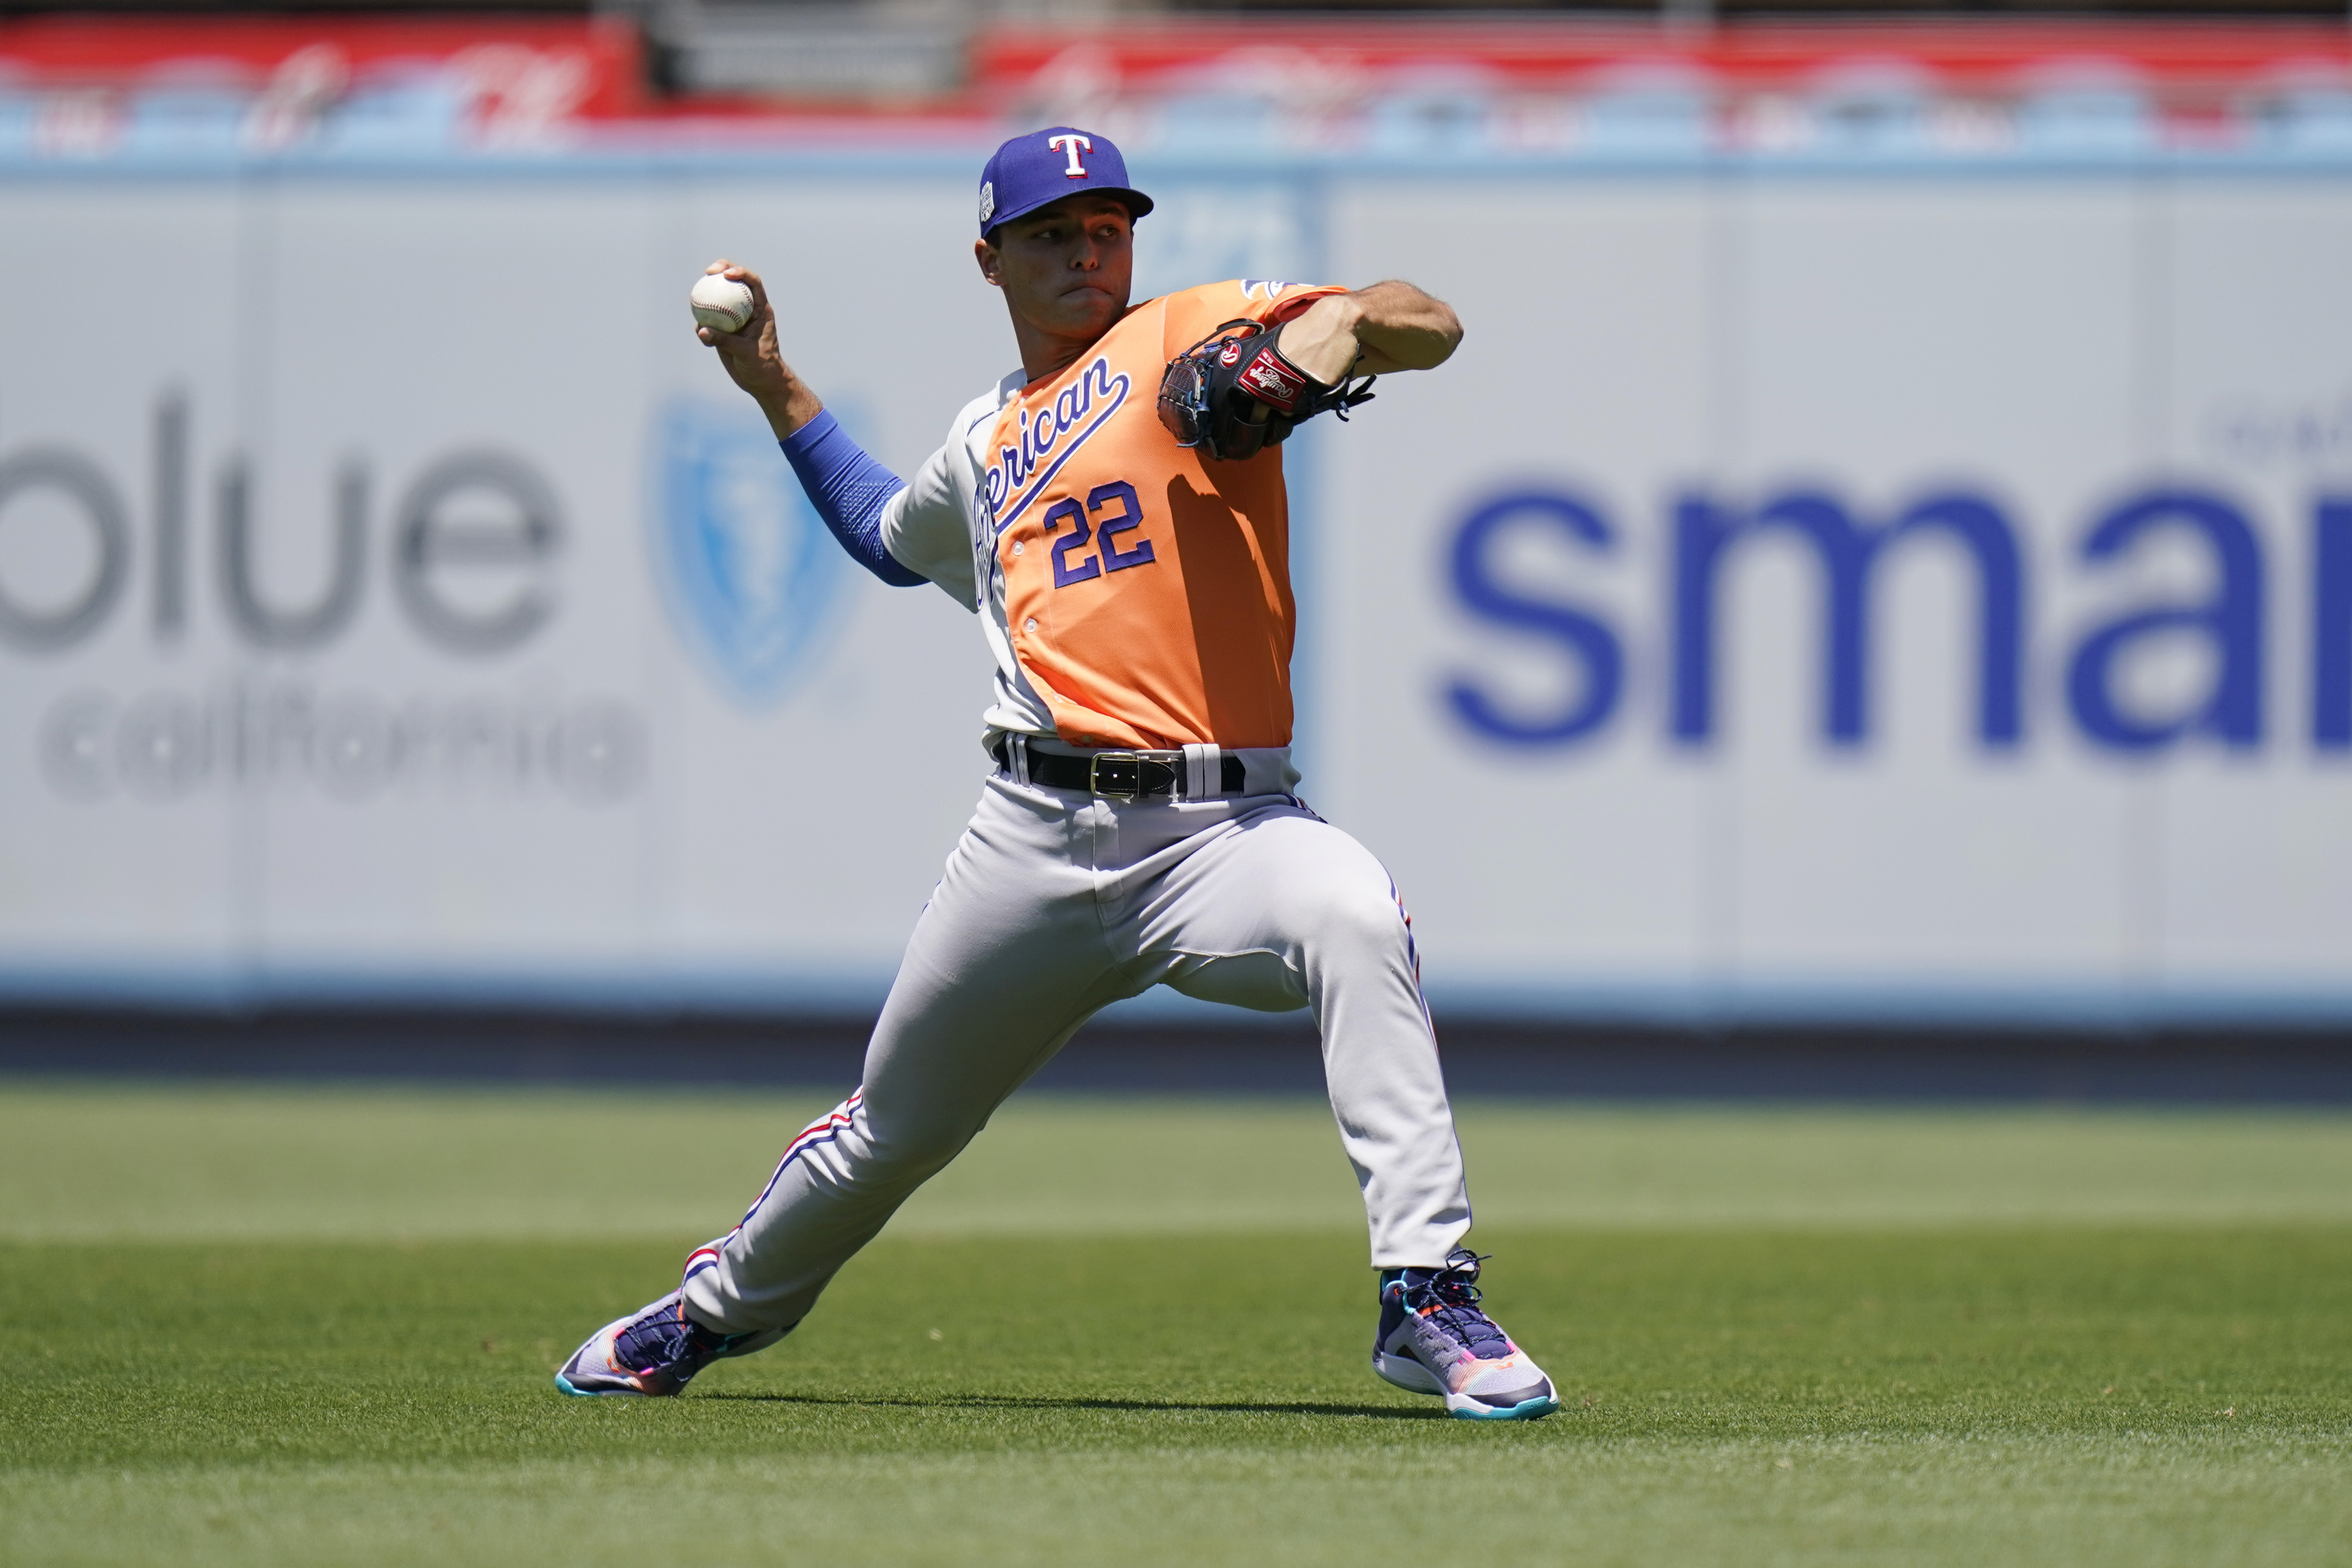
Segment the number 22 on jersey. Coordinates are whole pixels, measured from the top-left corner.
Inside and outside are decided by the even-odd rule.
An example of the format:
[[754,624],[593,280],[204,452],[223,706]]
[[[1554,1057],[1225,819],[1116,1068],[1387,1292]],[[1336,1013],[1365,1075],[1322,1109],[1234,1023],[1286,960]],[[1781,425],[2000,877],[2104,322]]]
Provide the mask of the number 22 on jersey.
[[[1047,510],[1041,522],[1045,536],[1055,541],[1052,551],[1055,586],[1058,590],[1115,572],[1151,563],[1155,558],[1151,541],[1139,536],[1123,542],[1118,536],[1138,531],[1144,520],[1139,499],[1133,486],[1121,479],[1094,487],[1082,507],[1076,499],[1062,499]],[[1087,553],[1091,541],[1097,552]]]

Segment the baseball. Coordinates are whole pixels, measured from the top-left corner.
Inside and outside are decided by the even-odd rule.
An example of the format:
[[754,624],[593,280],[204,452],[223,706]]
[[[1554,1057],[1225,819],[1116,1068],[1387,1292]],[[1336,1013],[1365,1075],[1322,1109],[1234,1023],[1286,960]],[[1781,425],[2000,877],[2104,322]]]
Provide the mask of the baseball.
[[719,274],[707,274],[696,281],[689,294],[690,310],[698,325],[721,332],[736,332],[744,328],[751,319],[755,310],[753,292],[747,284]]

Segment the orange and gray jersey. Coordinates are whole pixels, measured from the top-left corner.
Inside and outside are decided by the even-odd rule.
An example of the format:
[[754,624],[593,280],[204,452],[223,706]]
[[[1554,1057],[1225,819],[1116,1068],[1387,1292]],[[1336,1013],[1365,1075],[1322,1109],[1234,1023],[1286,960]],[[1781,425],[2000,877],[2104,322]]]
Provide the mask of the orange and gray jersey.
[[1053,736],[1076,745],[1167,748],[1212,743],[1229,749],[1286,746],[1293,719],[1288,669],[1296,616],[1288,574],[1288,520],[1279,447],[1242,462],[1216,462],[1175,444],[1155,411],[1160,377],[1168,360],[1230,320],[1285,321],[1337,289],[1243,279],[1192,289],[1137,306],[1067,369],[1031,384],[1017,373],[961,411],[947,442],[883,511],[882,540],[893,557],[985,616],[999,669],[989,728]]

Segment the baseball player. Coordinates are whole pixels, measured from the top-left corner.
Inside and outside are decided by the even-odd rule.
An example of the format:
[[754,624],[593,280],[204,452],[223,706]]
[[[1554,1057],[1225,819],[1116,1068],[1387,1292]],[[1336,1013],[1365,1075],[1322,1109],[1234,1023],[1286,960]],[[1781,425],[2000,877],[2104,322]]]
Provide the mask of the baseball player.
[[836,1272],[1097,1009],[1155,985],[1257,1010],[1314,1009],[1340,1138],[1363,1193],[1379,1284],[1374,1372],[1470,1419],[1528,1419],[1558,1409],[1553,1384],[1481,1309],[1465,1177],[1405,910],[1380,862],[1298,799],[1289,755],[1294,620],[1281,440],[1298,420],[1364,401],[1360,376],[1437,366],[1461,338],[1452,310],[1410,285],[1387,281],[1359,291],[1255,279],[1216,283],[1129,305],[1132,225],[1153,209],[1107,137],[1063,126],[1007,141],[986,165],[978,192],[978,267],[1007,302],[1022,365],[958,413],[941,447],[905,482],[862,452],[780,355],[775,315],[755,274],[726,261],[710,268],[753,289],[756,314],[739,332],[698,331],[766,414],[812,502],[849,553],[888,584],[932,584],[980,618],[997,666],[984,742],[998,765],[917,925],[870,1041],[860,1089],[795,1137],[738,1226],[688,1256],[680,1289],[596,1331],[555,1378],[572,1394],[675,1395],[707,1363],[772,1345],[802,1321]]

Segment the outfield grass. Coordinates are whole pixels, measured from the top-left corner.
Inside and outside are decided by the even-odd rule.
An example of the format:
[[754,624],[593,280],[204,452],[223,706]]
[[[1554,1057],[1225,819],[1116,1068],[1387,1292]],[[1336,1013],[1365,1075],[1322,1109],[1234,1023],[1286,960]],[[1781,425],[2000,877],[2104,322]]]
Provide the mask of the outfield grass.
[[811,1104],[787,1100],[209,1090],[196,1095],[22,1086],[0,1091],[0,1321],[12,1375],[0,1405],[0,1563],[642,1563],[693,1551],[733,1563],[1318,1563],[1403,1558],[1505,1563],[2312,1563],[2352,1562],[2352,1118],[2281,1116],[1465,1110],[1496,1312],[1555,1372],[1569,1408],[1526,1427],[1454,1424],[1364,1370],[1371,1312],[1360,1222],[1325,1111],[1295,1103],[1019,1102],[847,1272],[807,1326],[772,1352],[713,1368],[678,1402],[564,1401],[547,1372],[590,1327],[664,1288],[687,1247],[723,1228]]

